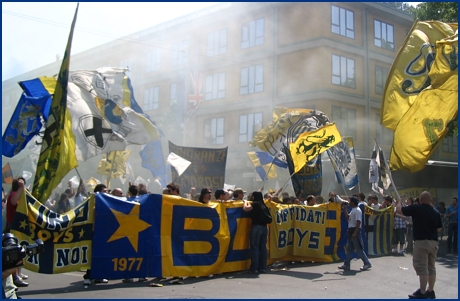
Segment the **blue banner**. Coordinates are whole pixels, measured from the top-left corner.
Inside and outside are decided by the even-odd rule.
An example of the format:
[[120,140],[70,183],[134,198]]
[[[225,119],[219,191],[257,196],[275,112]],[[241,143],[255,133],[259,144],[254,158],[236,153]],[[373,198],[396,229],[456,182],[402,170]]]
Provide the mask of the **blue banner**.
[[214,191],[215,189],[223,188],[225,179],[225,173],[227,157],[228,147],[222,148],[207,148],[181,147],[169,142],[169,151],[191,162],[191,164],[179,178],[176,168],[171,167],[171,176],[175,183],[179,185],[181,192],[189,192],[191,187],[203,188],[206,187]]

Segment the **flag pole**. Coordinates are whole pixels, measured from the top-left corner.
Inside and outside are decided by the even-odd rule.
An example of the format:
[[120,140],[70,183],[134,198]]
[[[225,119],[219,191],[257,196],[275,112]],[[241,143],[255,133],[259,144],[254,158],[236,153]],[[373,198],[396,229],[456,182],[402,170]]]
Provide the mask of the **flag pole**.
[[[393,188],[396,194],[398,200],[399,198],[400,200],[400,196],[397,190],[392,177],[391,172],[390,170],[384,154],[384,152],[382,149],[382,153],[384,160],[386,170],[389,175],[391,182]],[[378,147],[380,148],[377,142],[376,138],[374,138],[375,141]]]
[[268,171],[266,173],[264,181],[263,179],[263,184],[260,190],[261,191],[262,191],[268,178],[268,175],[273,165],[275,159],[272,160],[274,161],[272,161],[270,166],[269,167]]
[[[340,174],[342,187],[344,191],[346,196],[348,197],[348,195],[347,191],[345,187],[345,180],[342,173],[341,174],[341,170],[340,172],[339,170]],[[359,185],[359,182],[358,183]]]
[[[80,179],[80,181],[83,181],[83,179],[82,178],[77,168],[76,167],[74,168],[77,174]],[[86,187],[84,183],[84,182],[83,182],[84,192],[86,195],[87,191]],[[77,190],[80,186],[80,183],[78,187]]]
[[287,186],[288,183],[296,172],[293,172],[287,180],[282,186],[282,188],[280,192],[279,193],[279,194],[282,193]]

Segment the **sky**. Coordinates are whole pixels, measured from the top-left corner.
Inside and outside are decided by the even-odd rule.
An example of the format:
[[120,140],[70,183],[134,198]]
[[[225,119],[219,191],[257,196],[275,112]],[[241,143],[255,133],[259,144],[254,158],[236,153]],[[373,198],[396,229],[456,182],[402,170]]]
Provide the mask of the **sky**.
[[[72,20],[77,6],[77,2],[2,2],[2,81],[56,61],[57,54],[62,58],[66,46]],[[217,2],[138,2],[134,3],[122,2],[80,2],[71,53],[76,54],[100,45],[179,17],[217,4]]]

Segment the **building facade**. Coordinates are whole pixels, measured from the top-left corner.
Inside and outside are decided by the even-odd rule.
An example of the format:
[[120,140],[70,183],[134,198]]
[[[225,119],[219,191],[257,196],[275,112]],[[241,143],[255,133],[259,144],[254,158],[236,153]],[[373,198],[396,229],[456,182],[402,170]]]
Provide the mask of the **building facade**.
[[[392,141],[392,132],[380,126],[380,110],[385,82],[392,63],[415,20],[408,13],[382,3],[323,2],[316,3],[224,3],[151,28],[72,56],[70,69],[94,69],[105,66],[128,67],[137,102],[165,134],[165,143],[168,139],[177,145],[196,147],[229,147],[225,182],[251,191],[260,188],[261,182],[246,154],[257,149],[248,145],[257,131],[271,123],[273,108],[278,107],[317,109],[325,113],[337,126],[342,136],[353,136],[357,158],[370,158],[375,137],[389,157]],[[21,93],[16,81],[29,79],[39,76],[56,74],[60,65],[59,61],[2,83],[3,115],[2,127],[4,131]],[[445,138],[430,159],[457,162],[457,138]],[[362,191],[371,191],[367,180],[368,160],[359,167]],[[323,172],[323,196],[332,186],[327,183],[333,181],[332,173]],[[129,162],[140,169],[140,156],[131,155]],[[190,102],[199,102],[198,109],[189,111],[186,104]],[[290,177],[280,174],[279,185]],[[141,146],[130,146],[135,155]],[[150,171],[142,170],[143,177],[148,179]],[[322,167],[332,171],[326,163]],[[166,142],[163,151],[168,154]]]

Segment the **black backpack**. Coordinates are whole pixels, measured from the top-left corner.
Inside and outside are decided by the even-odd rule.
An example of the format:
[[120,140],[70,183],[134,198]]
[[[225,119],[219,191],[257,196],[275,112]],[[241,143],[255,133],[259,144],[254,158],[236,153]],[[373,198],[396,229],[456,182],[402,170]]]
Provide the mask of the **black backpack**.
[[272,222],[272,217],[269,209],[263,202],[261,205],[261,212],[259,217],[261,222],[265,223],[266,224],[271,224]]

